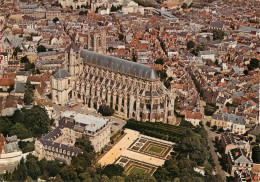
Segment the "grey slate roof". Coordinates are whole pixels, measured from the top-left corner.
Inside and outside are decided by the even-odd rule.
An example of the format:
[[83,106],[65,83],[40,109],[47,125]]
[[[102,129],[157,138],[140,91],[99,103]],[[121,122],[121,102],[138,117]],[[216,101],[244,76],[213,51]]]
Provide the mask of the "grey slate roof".
[[50,51],[46,52],[40,52],[37,54],[41,57],[42,56],[48,56],[57,54],[56,51]]
[[154,80],[158,78],[156,73],[154,69],[152,67],[145,65],[129,61],[114,57],[100,54],[86,50],[81,50],[81,56],[84,60],[84,64],[85,63],[96,65],[116,72],[127,74],[137,77],[145,79]]
[[15,92],[18,93],[24,93],[25,91],[25,87],[26,83],[18,81],[17,80],[15,87]]
[[55,78],[63,78],[71,76],[70,74],[66,69],[62,68],[63,69],[59,69],[53,76]]
[[214,21],[216,22],[210,22],[210,26],[216,28],[221,28],[219,29],[225,28],[225,26],[222,22],[218,21]]

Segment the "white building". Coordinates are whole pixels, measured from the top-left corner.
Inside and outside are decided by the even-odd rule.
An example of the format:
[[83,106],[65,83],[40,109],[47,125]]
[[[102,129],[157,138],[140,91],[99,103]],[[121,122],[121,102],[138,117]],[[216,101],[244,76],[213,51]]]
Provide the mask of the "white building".
[[199,51],[199,55],[198,56],[203,59],[209,59],[213,61],[215,61],[215,55],[214,51],[210,50],[206,50],[208,51]]
[[137,5],[139,4],[133,1],[131,1],[129,2],[124,3],[123,8],[122,6],[122,11],[124,14],[135,13],[141,13],[143,16],[144,12],[144,7],[140,6]]
[[45,158],[48,160],[52,160],[57,159],[64,162],[70,164],[72,156],[77,156],[78,154],[84,152],[80,148],[74,147],[77,138],[79,138],[83,136],[87,136],[94,148],[94,152],[100,152],[104,146],[110,142],[111,130],[111,126],[112,122],[108,119],[100,118],[90,115],[87,115],[69,111],[67,111],[61,114],[62,117],[59,122],[59,126],[35,142],[35,155],[40,159]]
[[68,117],[73,117],[74,121],[74,126],[75,136],[78,137],[82,137],[82,135],[84,135],[88,136],[94,148],[95,152],[99,152],[106,145],[110,142],[111,131],[111,127],[112,123],[111,120],[102,118],[96,117],[92,115],[81,114],[75,112],[67,111],[61,114],[64,117],[70,118]]
[[4,174],[4,173],[13,171],[20,161],[23,156],[25,159],[26,154],[23,155],[21,150],[19,148],[17,143],[17,136],[8,137],[16,140],[9,140],[9,143],[7,143],[3,135],[4,134],[0,134],[0,174]]

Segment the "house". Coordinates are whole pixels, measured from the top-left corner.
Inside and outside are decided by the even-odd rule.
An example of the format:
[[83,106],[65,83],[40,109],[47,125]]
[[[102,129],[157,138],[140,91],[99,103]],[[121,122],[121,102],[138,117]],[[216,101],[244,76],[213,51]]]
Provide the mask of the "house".
[[254,170],[250,170],[246,169],[242,168],[244,169],[236,170],[234,174],[235,180],[235,181],[244,182],[257,182],[259,181],[259,177],[257,173],[256,174]]
[[215,61],[215,54],[213,50],[209,50],[205,51],[199,51],[199,52],[198,56],[203,59],[209,59],[213,61]]
[[239,170],[244,169],[251,170],[253,166],[253,162],[251,158],[248,153],[246,153],[243,149],[239,148],[237,148],[230,150],[228,153],[228,171],[233,177],[236,170]]
[[222,128],[225,130],[229,130],[234,133],[240,134],[244,134],[246,132],[245,127],[245,118],[241,116],[238,116],[234,114],[229,114],[221,112],[218,112],[213,115],[211,119],[211,126],[212,128],[215,124],[217,127],[218,128]]
[[12,96],[14,95],[9,95],[6,97],[0,97],[0,115],[3,116],[9,116],[13,115],[14,111],[18,109],[22,108],[23,102],[23,101],[20,97]]
[[4,174],[4,173],[13,171],[15,168],[19,163],[22,157],[26,156],[24,155],[23,155],[21,150],[19,148],[17,141],[17,136],[14,136],[8,137],[5,139],[3,135],[4,134],[0,134],[0,166],[1,166],[0,170],[0,174]]
[[233,149],[238,148],[246,149],[247,153],[251,153],[251,150],[248,138],[246,136],[240,135],[235,134],[230,132],[223,132],[225,133],[221,133],[221,144],[224,149],[225,149],[224,152],[226,154],[228,154],[229,151]]
[[10,78],[0,78],[0,90],[5,91],[7,91],[10,87],[10,86],[15,84],[15,83],[14,79]]
[[70,164],[72,156],[77,156],[78,154],[83,152],[81,149],[73,146],[75,143],[76,139],[85,136],[89,138],[94,148],[95,152],[99,152],[106,145],[110,142],[111,128],[112,123],[109,119],[99,118],[94,116],[82,114],[74,112],[67,111],[62,113],[62,117],[59,121],[58,127],[53,130],[35,142],[35,152],[39,159],[45,158],[48,160],[52,160],[57,159],[66,163]]
[[123,14],[138,13],[142,14],[143,16],[144,12],[144,7],[142,6],[138,6],[138,3],[137,3],[133,1],[130,1],[126,2],[126,0],[122,8],[122,10]]
[[199,124],[202,120],[202,116],[200,112],[198,112],[186,111],[185,118],[185,120],[190,122],[191,124],[195,126],[199,126]]
[[225,30],[226,28],[225,24],[221,23],[223,22],[217,21],[213,21],[215,22],[210,22],[210,26],[209,27],[210,29],[219,30]]

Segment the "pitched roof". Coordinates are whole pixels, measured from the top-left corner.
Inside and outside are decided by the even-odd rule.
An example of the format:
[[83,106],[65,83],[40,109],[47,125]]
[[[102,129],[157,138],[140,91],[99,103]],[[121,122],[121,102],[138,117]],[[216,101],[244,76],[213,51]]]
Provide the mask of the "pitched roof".
[[78,46],[74,43],[72,43],[69,45],[70,46],[65,49],[65,51],[69,52],[72,48],[74,52],[80,51],[79,50]]
[[15,81],[14,83],[14,79],[8,78],[0,78],[0,86],[9,86],[14,85]]
[[145,65],[125,60],[110,56],[100,54],[86,50],[82,49],[84,50],[81,50],[81,56],[84,60],[84,63],[93,64],[103,68],[118,72],[125,74],[128,74],[137,77],[145,79],[154,80],[158,78],[156,73],[154,69],[152,67]]
[[71,76],[70,74],[66,69],[62,68],[63,69],[59,69],[53,76],[55,78],[63,78]]

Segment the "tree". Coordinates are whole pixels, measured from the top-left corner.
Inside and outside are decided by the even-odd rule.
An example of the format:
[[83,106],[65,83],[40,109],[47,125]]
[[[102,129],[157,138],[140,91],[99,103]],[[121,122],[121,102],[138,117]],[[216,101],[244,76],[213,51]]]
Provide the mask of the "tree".
[[56,160],[52,161],[47,161],[47,169],[49,176],[53,177],[59,174],[60,170],[58,164],[59,162]]
[[53,21],[55,24],[58,20],[59,22],[59,18],[55,17],[53,20]]
[[190,50],[190,49],[195,47],[195,43],[193,41],[189,41],[187,44],[187,49]]
[[121,42],[124,38],[124,35],[120,33],[119,34],[119,39]]
[[156,171],[153,176],[154,176],[159,182],[170,181],[170,178],[169,173],[165,167],[159,167]]
[[25,56],[21,58],[20,62],[23,63],[29,63],[29,58],[28,60],[27,56]]
[[133,59],[132,57],[133,62],[137,62],[137,60],[135,54],[133,54]]
[[189,6],[185,3],[183,3],[181,7],[183,9],[187,9],[188,7]]
[[66,166],[62,168],[61,171],[61,176],[64,181],[76,181],[78,180],[77,173],[76,173],[74,168],[71,166]]
[[24,153],[30,152],[34,151],[35,147],[34,149],[34,143],[32,142],[27,142],[19,141],[18,143],[19,147],[22,151]]
[[88,13],[88,11],[81,11],[80,10],[79,15],[87,15]]
[[21,47],[16,47],[13,52],[13,55],[16,56],[17,56],[18,51],[19,52],[21,52],[23,51],[19,48]]
[[159,74],[161,80],[165,80],[167,78],[167,74],[165,70],[160,71],[159,69],[157,72],[157,74]]
[[222,127],[217,130],[220,132],[224,132],[224,131],[223,127]]
[[168,89],[169,89],[171,85],[169,81],[167,80],[166,80],[163,82],[165,87]]
[[98,112],[102,114],[104,116],[112,116],[114,113],[114,109],[108,105],[101,105],[98,110]]
[[121,165],[115,164],[110,164],[106,165],[102,172],[102,174],[106,175],[110,178],[114,176],[123,176],[123,173],[124,169]]
[[16,136],[20,139],[24,139],[32,136],[30,134],[29,132],[25,126],[24,125],[20,123],[16,123],[15,125],[10,128],[10,133],[8,134],[13,135],[18,135]]
[[15,169],[12,175],[12,180],[15,181],[25,181],[27,177],[28,172],[27,169],[26,165],[25,164],[24,158],[22,158],[20,162],[16,168]]
[[4,117],[0,117],[0,133],[1,133],[6,136],[8,134],[9,134],[10,129],[11,125],[11,122],[8,118]]
[[249,65],[247,65],[248,69],[249,70],[253,70],[259,68],[260,68],[259,60],[254,58],[252,58]]
[[30,132],[32,133],[33,137],[39,137],[43,134],[47,133],[49,129],[50,124],[50,120],[47,113],[45,109],[37,105],[35,105],[29,110],[23,110],[23,123]]
[[37,47],[37,51],[40,52],[46,52],[46,47],[42,45],[40,45]]
[[[35,180],[41,175],[41,171],[37,163],[37,160],[33,157],[27,157],[26,165],[28,170],[28,175],[34,179]],[[30,153],[29,155],[31,155]]]
[[77,147],[81,149],[86,152],[93,152],[94,150],[93,145],[92,147],[91,143],[87,137],[83,136],[83,137],[76,140],[75,145]]
[[156,64],[160,64],[163,65],[164,63],[163,59],[161,58],[157,59],[156,60],[154,63]]
[[111,11],[112,12],[116,12],[118,10],[117,7],[116,7],[113,5],[112,4]]
[[243,73],[246,75],[248,75],[249,71],[248,70],[244,70]]
[[9,95],[14,89],[14,85],[13,84],[11,85],[10,86],[7,91],[8,91]]
[[260,146],[256,146],[252,148],[252,159],[254,163],[260,164],[260,154],[259,156],[260,152]]
[[216,131],[217,130],[217,126],[215,125],[212,127],[213,131]]
[[97,7],[95,11],[95,13],[98,13],[98,11],[100,7]]
[[31,83],[29,82],[31,81],[27,81],[25,87],[24,101],[26,105],[29,105],[33,102],[34,98],[33,98],[34,96],[33,87]]
[[213,40],[218,40],[218,39],[222,40],[224,37],[224,32],[221,30],[214,30],[213,33]]

